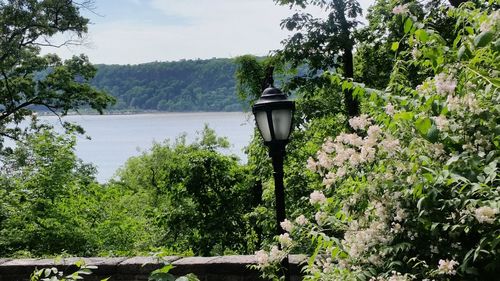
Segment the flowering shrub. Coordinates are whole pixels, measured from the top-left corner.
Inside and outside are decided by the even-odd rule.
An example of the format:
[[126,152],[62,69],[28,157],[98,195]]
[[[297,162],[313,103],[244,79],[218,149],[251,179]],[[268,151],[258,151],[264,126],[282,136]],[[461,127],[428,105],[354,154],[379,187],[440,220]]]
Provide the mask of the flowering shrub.
[[[308,160],[307,169],[323,177],[323,188],[311,193],[307,202],[315,207],[315,213],[284,221],[281,226],[288,232],[279,238],[283,251],[274,246],[269,254],[263,250],[257,253],[260,267],[269,275],[270,269],[275,269],[280,260],[306,236],[316,246],[305,269],[307,280],[487,280],[496,278],[500,270],[500,193],[498,167],[500,156],[499,56],[500,44],[499,34],[500,12],[477,9],[469,2],[458,9],[450,9],[447,16],[456,19],[457,38],[449,44],[435,31],[410,15],[406,6],[394,8],[393,13],[404,22],[404,40],[411,49],[399,52],[390,84],[385,93],[365,93],[365,114],[349,120],[351,131],[327,139],[316,155]],[[411,75],[408,68],[431,69],[433,74],[415,89],[407,83]]]

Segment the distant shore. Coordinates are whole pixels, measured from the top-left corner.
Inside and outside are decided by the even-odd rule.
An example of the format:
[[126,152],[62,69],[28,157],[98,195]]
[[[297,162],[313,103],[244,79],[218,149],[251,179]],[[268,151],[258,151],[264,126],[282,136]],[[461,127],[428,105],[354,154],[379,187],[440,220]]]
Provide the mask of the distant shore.
[[[92,110],[84,110],[76,112],[68,112],[67,116],[79,115],[129,115],[152,114],[163,114],[172,113],[176,114],[185,113],[244,113],[247,111],[174,111],[167,111],[145,110],[115,110],[105,111],[101,114],[96,111]],[[55,114],[53,112],[47,111],[35,111],[36,114],[40,116],[51,116]]]

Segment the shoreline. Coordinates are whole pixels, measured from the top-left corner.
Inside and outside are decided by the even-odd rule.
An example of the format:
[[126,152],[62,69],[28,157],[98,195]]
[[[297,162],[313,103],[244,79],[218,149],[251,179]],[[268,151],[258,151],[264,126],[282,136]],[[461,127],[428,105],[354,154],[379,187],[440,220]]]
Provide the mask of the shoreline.
[[[90,112],[84,111],[86,112],[72,112],[60,117],[71,116],[108,116],[131,115],[150,115],[173,114],[195,114],[199,113],[200,114],[215,113],[219,114],[224,113],[249,113],[249,111],[181,111],[177,112],[173,111],[119,111],[103,112],[103,114],[100,114],[94,111]],[[53,112],[42,112],[34,111],[35,114],[41,117],[52,116],[56,116]]]

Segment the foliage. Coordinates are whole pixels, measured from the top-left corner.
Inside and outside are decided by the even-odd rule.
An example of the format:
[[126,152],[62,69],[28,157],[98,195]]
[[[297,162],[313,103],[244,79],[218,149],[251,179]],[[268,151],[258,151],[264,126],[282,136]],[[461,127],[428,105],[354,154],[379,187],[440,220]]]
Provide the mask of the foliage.
[[57,255],[61,253],[80,256],[145,253],[152,247],[151,229],[147,224],[142,207],[130,194],[115,187],[105,187],[98,184],[95,180],[96,167],[81,162],[74,154],[75,137],[71,135],[58,135],[47,127],[38,132],[26,134],[24,142],[19,142],[11,154],[2,156],[0,170],[0,202],[0,256],[38,256]]
[[[44,268],[39,270],[35,270],[30,277],[30,281],[59,281],[80,280],[84,279],[83,275],[84,276],[92,274],[92,269],[97,269],[97,266],[92,266],[86,265],[84,261],[80,260],[75,263],[76,269],[73,273],[66,275],[55,267],[49,268]],[[168,272],[174,267],[170,264],[166,264],[165,266],[159,269],[152,272],[151,273],[148,279],[150,281],[200,281],[194,274],[189,274],[177,278],[177,277]],[[106,281],[111,278],[107,278],[100,281]]]
[[205,60],[184,60],[176,62],[157,62],[135,65],[98,65],[98,71],[91,84],[96,87],[107,91],[117,99],[117,104],[111,109],[118,110],[149,110],[183,112],[188,111],[241,111],[241,104],[235,95],[235,84],[234,77],[236,69],[236,65],[232,59],[214,59]]
[[164,245],[168,245],[179,251],[191,248],[196,255],[211,255],[222,254],[226,251],[245,252],[247,245],[245,234],[246,225],[243,216],[247,211],[250,203],[247,199],[250,195],[248,175],[248,170],[244,167],[239,165],[237,159],[233,156],[224,156],[216,150],[229,146],[226,139],[215,137],[213,130],[205,127],[199,140],[192,144],[186,144],[185,138],[181,137],[174,143],[155,144],[151,150],[140,156],[129,159],[119,173],[119,180],[115,184],[123,189],[132,191],[142,198],[143,209],[148,213],[148,220],[151,225],[155,226],[157,238]]
[[[354,0],[343,1],[339,0],[276,0],[275,2],[280,5],[287,5],[291,8],[299,8],[304,9],[309,6],[316,6],[329,14],[323,18],[315,18],[310,14],[302,10],[296,9],[297,12],[290,17],[283,20],[280,26],[290,31],[296,31],[293,35],[284,41],[284,49],[277,52],[286,61],[291,63],[293,67],[297,67],[303,64],[307,64],[311,72],[309,76],[315,76],[318,72],[334,68],[340,63],[348,63],[345,58],[340,58],[341,51],[352,50],[354,43],[351,33],[358,23],[356,17],[361,14],[361,9],[358,2]],[[352,77],[345,73],[344,73],[348,77]]]
[[[449,8],[446,15],[456,22],[456,38],[449,43],[432,27],[416,21],[405,5],[394,7],[394,17],[405,22],[403,42],[409,46],[409,50],[398,52],[387,92],[365,91],[364,115],[349,119],[351,131],[326,140],[314,158],[308,160],[308,168],[323,179],[323,185],[309,195],[308,201],[314,209],[281,224],[288,233],[278,239],[282,245],[303,247],[305,238],[314,246],[306,270],[308,280],[492,280],[498,276],[500,251],[498,247],[500,234],[498,174],[499,142],[498,58],[499,13],[493,1],[478,8],[471,3],[464,4],[458,9]],[[410,66],[429,69],[433,72],[416,88],[412,87]],[[260,252],[261,268],[278,261],[283,252]]]
[[272,79],[272,77],[274,70],[273,65],[276,63],[272,57],[259,60],[259,58],[249,55],[246,55],[236,58],[237,69],[235,75],[236,81],[236,92],[241,101],[248,105],[253,104],[260,96],[263,90],[272,84],[273,81],[268,81],[270,74]]
[[2,203],[0,211],[0,255],[26,250],[34,253],[61,252],[65,249],[72,249],[76,251],[84,251],[85,243],[85,233],[76,226],[86,222],[77,216],[78,209],[61,208],[63,203],[71,198],[75,194],[84,192],[86,186],[93,186],[92,174],[89,175],[89,166],[83,164],[78,161],[73,152],[75,139],[67,136],[58,136],[46,128],[39,133],[27,135],[26,145],[17,146],[11,155],[3,157],[0,175],[2,186],[0,195]]
[[[361,81],[368,87],[379,89],[383,89],[387,86],[389,79],[395,60],[394,51],[391,50],[393,42],[397,41],[404,35],[403,31],[403,27],[405,23],[401,18],[393,16],[392,10],[398,5],[399,1],[376,1],[368,10],[367,18],[368,25],[356,31],[356,38],[358,43],[356,47],[355,60],[355,81]],[[410,10],[414,16],[421,20],[425,13],[421,4],[416,1],[406,1],[408,10]],[[400,45],[398,42],[398,49],[403,50],[409,48],[402,41]],[[439,10],[439,7],[432,7],[431,11]],[[417,69],[414,73],[418,73]]]
[[[64,115],[70,110],[76,110],[81,107],[89,107],[101,113],[114,99],[100,91],[92,88],[89,83],[96,71],[84,55],[74,57],[63,62],[58,56],[51,54],[40,57],[40,46],[47,46],[58,47],[48,38],[61,33],[73,33],[80,39],[87,31],[88,20],[80,15],[80,10],[87,6],[64,0],[29,0],[15,1],[0,1],[0,21],[1,25],[0,50],[0,149],[5,137],[17,139],[22,132],[18,126],[21,121],[31,115],[35,106],[42,107],[55,113]],[[61,45],[76,44],[78,40],[72,40]]]
[[[30,281],[61,281],[78,280],[82,280],[84,275],[88,275],[92,274],[92,269],[96,269],[96,266],[90,266],[85,264],[83,260],[80,260],[75,263],[77,270],[70,274],[66,275],[61,271],[59,271],[56,267],[48,268],[44,268],[39,270],[35,270],[30,277]],[[108,278],[100,281],[107,281]]]
[[244,216],[250,209],[252,193],[247,168],[239,164],[236,157],[222,155],[219,150],[229,147],[227,140],[218,136],[206,126],[195,143],[187,144],[183,136],[174,143],[155,144],[151,150],[129,160],[119,173],[119,179],[106,185],[95,183],[95,168],[80,162],[74,154],[75,137],[70,135],[58,135],[48,128],[26,135],[27,141],[22,145],[18,145],[11,154],[3,156],[0,171],[0,202],[0,256],[44,256],[62,253],[79,256],[144,254],[162,247],[165,254],[192,255],[213,255],[233,252],[246,253],[256,248],[253,238],[247,239],[252,227]]
[[[359,4],[356,0],[274,0],[278,5],[287,5],[291,8],[296,8],[296,12],[290,17],[283,20],[281,24],[282,28],[295,32],[292,36],[283,41],[283,49],[276,52],[277,58],[284,65],[290,64],[293,69],[306,64],[308,70],[306,74],[301,76],[296,76],[286,85],[286,89],[294,90],[298,89],[306,96],[311,95],[314,88],[324,86],[324,79],[318,76],[325,71],[333,70],[347,78],[352,78],[354,74],[353,58],[354,40],[353,32],[358,24],[357,17],[361,15],[362,11]],[[348,89],[337,96],[344,100],[346,113],[350,116],[359,114],[359,102]],[[328,14],[324,17],[314,17],[303,9],[313,6],[318,8],[323,12]]]

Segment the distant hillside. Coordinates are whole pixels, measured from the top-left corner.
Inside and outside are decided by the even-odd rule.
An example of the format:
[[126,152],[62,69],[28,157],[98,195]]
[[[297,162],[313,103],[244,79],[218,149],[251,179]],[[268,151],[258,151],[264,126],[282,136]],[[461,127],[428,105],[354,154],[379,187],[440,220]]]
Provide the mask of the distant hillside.
[[192,111],[240,111],[242,107],[235,93],[235,74],[236,66],[233,59],[210,59],[208,60],[186,60],[175,62],[158,62],[135,65],[98,65],[98,72],[93,81],[93,85],[106,91],[117,98],[119,102],[111,109],[120,110],[154,110],[175,112]]

